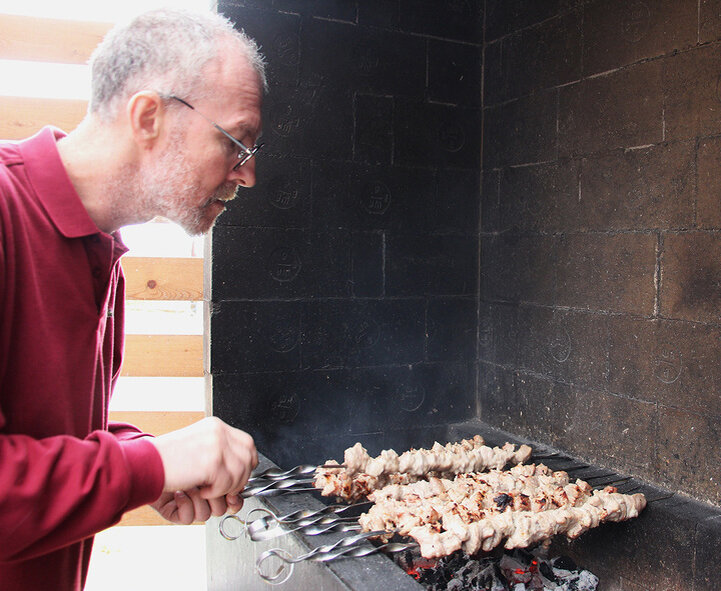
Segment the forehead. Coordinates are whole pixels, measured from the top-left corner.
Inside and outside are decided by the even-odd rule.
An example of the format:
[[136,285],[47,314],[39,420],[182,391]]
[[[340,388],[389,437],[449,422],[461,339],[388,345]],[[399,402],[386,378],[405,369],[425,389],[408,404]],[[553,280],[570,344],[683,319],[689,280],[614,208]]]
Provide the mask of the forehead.
[[225,51],[220,52],[221,58],[214,60],[207,65],[205,73],[206,84],[209,95],[207,101],[219,118],[231,125],[247,127],[256,132],[260,130],[260,121],[263,91],[262,83],[260,77],[250,64],[244,54],[236,47],[230,47]]

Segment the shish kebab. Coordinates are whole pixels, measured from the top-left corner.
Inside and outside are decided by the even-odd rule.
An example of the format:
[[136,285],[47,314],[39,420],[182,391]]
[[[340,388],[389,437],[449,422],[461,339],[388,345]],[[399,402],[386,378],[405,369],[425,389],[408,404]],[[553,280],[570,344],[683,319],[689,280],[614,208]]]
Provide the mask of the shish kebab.
[[[352,502],[366,496],[377,504],[359,520],[366,531],[381,529],[412,537],[420,544],[422,556],[435,559],[461,548],[471,554],[481,550],[488,551],[505,540],[505,548],[525,547],[562,533],[571,539],[604,521],[620,521],[637,516],[646,504],[644,495],[622,495],[613,486],[597,492],[580,479],[571,484],[565,471],[552,473],[545,466],[521,465],[532,454],[529,446],[522,446],[517,450],[510,444],[494,448],[486,447],[482,438],[478,435],[472,439],[443,446],[437,443],[429,450],[412,450],[399,455],[394,450],[386,450],[373,459],[359,443],[345,451],[343,466],[331,461],[316,472],[315,486],[326,496],[334,495]],[[508,463],[521,464],[505,473],[499,470]],[[486,474],[471,474],[489,468],[494,470]],[[435,497],[445,495],[448,506]],[[394,508],[391,501],[402,504]],[[447,480],[458,474],[453,481]]]
[[484,471],[493,468],[499,469],[508,464],[519,464],[530,458],[532,450],[528,445],[515,446],[507,443],[501,447],[488,447],[481,436],[477,435],[470,439],[444,445],[437,442],[429,449],[412,449],[399,455],[393,450],[384,450],[376,457],[371,457],[360,442],[345,450],[343,465],[331,459],[317,470],[314,484],[324,496],[333,496],[354,502],[389,484],[407,484],[431,477],[451,477],[459,473]]
[[375,504],[358,520],[364,531],[384,530],[412,537],[419,543],[422,555],[427,558],[439,558],[462,548],[470,555],[480,550],[489,551],[505,539],[505,548],[509,549],[529,546],[558,534],[573,538],[604,521],[619,521],[636,517],[647,502],[642,494],[622,495],[613,487],[607,487],[601,491],[594,491],[589,484],[581,480],[571,483],[566,472],[551,472],[544,465],[516,466],[507,472],[495,471],[485,474],[463,474],[452,480],[434,478],[429,481],[400,486],[390,485],[368,496]]

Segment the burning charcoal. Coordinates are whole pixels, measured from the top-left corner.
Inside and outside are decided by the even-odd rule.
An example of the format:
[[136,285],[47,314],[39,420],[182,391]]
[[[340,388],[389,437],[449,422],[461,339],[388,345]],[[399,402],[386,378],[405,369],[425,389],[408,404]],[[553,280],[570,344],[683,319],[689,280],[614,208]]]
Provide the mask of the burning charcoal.
[[549,581],[553,583],[561,582],[555,575],[552,568],[548,563],[544,561],[540,561],[539,568],[542,575]]
[[574,561],[568,556],[561,556],[552,560],[551,564],[553,568],[565,570],[570,571],[577,571],[578,568]]

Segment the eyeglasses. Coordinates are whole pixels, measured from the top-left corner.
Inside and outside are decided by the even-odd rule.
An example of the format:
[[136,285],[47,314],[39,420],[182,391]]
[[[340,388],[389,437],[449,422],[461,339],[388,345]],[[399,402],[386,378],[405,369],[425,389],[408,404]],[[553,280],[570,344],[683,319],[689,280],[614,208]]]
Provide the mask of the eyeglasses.
[[258,151],[263,147],[264,143],[255,144],[252,148],[248,148],[244,143],[234,137],[216,123],[198,111],[188,102],[174,95],[169,95],[165,98],[173,99],[190,108],[210,123],[219,131],[235,144],[242,151],[237,155],[238,161],[231,170],[235,171],[246,163],[255,156]]

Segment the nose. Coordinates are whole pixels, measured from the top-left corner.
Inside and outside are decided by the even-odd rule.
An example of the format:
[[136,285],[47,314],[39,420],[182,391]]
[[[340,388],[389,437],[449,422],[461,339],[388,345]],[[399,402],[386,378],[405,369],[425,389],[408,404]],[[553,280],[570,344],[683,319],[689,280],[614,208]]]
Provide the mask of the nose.
[[256,182],[256,177],[255,168],[256,162],[255,158],[252,158],[235,170],[231,169],[227,179],[241,186],[248,188],[254,186]]

